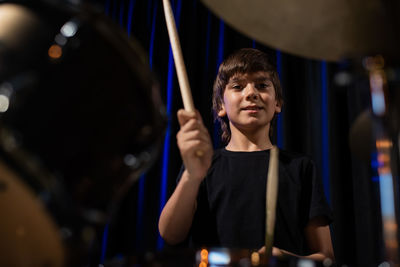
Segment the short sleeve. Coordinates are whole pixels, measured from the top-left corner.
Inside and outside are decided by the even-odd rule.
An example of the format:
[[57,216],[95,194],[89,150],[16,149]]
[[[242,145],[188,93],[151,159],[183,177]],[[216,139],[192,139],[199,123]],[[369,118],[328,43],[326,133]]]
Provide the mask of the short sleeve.
[[[206,178],[201,183],[199,189],[197,197],[197,207],[194,216],[191,228],[187,239],[180,245],[184,244],[197,248],[205,245],[208,246],[216,246],[219,244],[218,242],[215,221],[215,215],[211,213],[208,200],[207,193]],[[182,164],[180,171],[176,179],[176,184],[178,184],[186,167]]]
[[327,218],[327,224],[330,224],[333,220],[332,212],[330,207],[327,201],[324,191],[322,181],[317,172],[314,162],[310,160],[307,165],[306,170],[306,177],[311,180],[309,185],[311,186],[311,193],[309,213],[308,220],[310,220],[313,218],[321,216]]

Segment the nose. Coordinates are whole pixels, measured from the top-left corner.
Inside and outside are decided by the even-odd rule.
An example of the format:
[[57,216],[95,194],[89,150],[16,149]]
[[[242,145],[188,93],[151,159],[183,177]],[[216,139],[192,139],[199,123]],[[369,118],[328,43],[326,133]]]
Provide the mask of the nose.
[[257,89],[254,84],[250,83],[249,83],[243,91],[245,95],[247,101],[248,100],[254,100],[258,99],[259,95],[259,91]]

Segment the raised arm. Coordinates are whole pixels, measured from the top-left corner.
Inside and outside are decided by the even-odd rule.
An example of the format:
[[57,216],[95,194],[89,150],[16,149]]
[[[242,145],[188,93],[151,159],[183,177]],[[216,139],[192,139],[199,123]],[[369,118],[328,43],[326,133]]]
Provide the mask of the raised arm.
[[[185,166],[185,170],[175,190],[163,209],[159,221],[159,228],[160,234],[165,241],[170,244],[176,244],[183,241],[186,237],[191,226],[196,207],[196,202],[198,190],[201,182],[204,179],[211,164],[213,150],[211,140],[209,134],[202,121],[200,114],[183,110],[178,110],[178,119],[181,128],[177,135],[177,142],[183,162]],[[200,157],[198,151],[202,151]]]

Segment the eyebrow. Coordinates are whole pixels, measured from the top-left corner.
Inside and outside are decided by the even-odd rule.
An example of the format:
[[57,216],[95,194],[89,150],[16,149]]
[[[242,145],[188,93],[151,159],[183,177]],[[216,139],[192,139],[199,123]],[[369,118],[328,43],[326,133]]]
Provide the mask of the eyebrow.
[[[272,82],[271,78],[263,76],[259,76],[261,77],[257,77],[253,80],[257,82],[262,82],[267,81]],[[236,77],[231,78],[228,82],[229,83],[237,82],[241,82],[247,79]]]
[[268,81],[272,82],[272,80],[268,77],[259,77],[255,79],[255,81],[260,82],[264,81]]
[[229,79],[228,83],[239,82],[246,80],[243,78],[234,77],[230,79]]

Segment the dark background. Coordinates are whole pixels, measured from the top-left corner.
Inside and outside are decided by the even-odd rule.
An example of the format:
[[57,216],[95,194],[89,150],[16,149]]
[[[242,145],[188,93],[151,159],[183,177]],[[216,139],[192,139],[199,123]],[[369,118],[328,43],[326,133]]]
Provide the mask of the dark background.
[[[349,141],[349,130],[357,116],[370,105],[368,81],[364,73],[359,71],[361,60],[350,60],[333,63],[308,59],[288,54],[256,42],[237,32],[214,15],[198,0],[175,1],[171,1],[174,10],[183,52],[195,105],[202,115],[216,146],[219,146],[217,126],[213,123],[211,108],[212,86],[218,66],[222,59],[235,50],[244,47],[254,47],[268,53],[276,60],[284,92],[284,107],[279,120],[276,141],[280,148],[308,154],[315,160],[330,204],[334,214],[334,222],[331,228],[336,258],[339,265],[346,264],[352,266],[377,266],[382,259],[380,235],[379,202],[377,183],[373,181],[369,163],[358,159],[350,153]],[[109,228],[106,256],[110,258],[126,255],[161,250],[164,246],[159,238],[157,224],[161,208],[174,189],[176,176],[181,165],[181,160],[176,144],[175,136],[178,129],[176,111],[183,107],[171,57],[168,35],[161,0],[100,0],[92,2],[133,38],[137,39],[144,49],[160,85],[160,90],[169,115],[169,126],[165,140],[166,144],[157,161],[153,166],[132,188],[121,205],[116,224]],[[342,85],[336,84],[337,73],[346,71],[353,77],[352,82]]]

